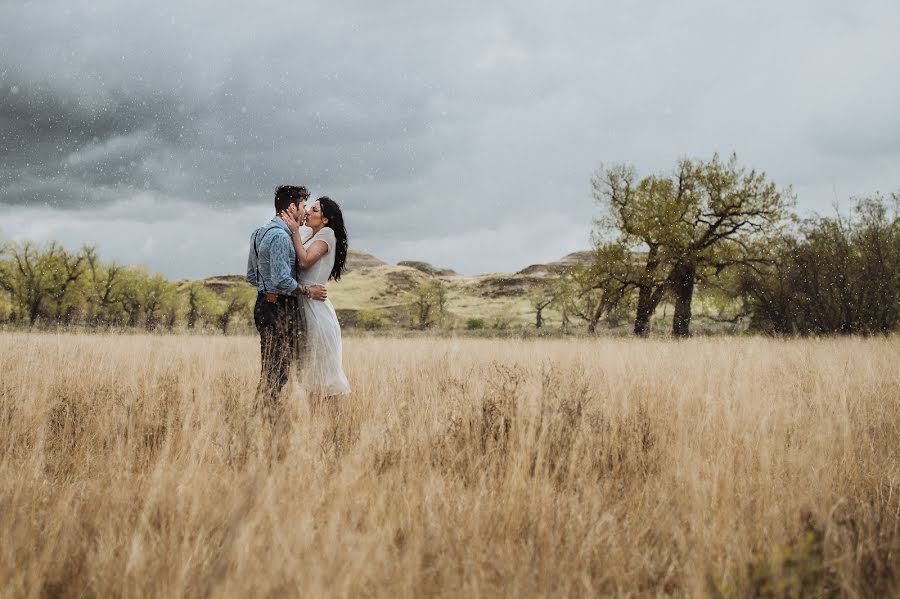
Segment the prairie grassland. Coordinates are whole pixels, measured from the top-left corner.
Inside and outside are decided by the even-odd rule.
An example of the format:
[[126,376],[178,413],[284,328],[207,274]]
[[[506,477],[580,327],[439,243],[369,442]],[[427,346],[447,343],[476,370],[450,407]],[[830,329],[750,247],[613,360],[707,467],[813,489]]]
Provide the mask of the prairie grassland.
[[347,339],[344,362],[355,393],[336,409],[316,408],[292,386],[281,427],[273,429],[251,413],[259,360],[253,337],[106,336],[0,333],[0,584],[4,595],[189,596],[383,596],[786,595],[886,596],[900,593],[900,343],[899,339],[780,341],[763,339],[605,340]]

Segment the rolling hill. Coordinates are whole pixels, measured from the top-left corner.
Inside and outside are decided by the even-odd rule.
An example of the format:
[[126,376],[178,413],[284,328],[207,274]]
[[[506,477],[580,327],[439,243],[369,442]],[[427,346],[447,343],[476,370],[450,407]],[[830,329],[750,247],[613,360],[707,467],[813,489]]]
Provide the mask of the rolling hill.
[[[386,325],[402,325],[407,319],[406,293],[429,280],[440,279],[447,289],[447,313],[450,324],[463,325],[469,319],[480,319],[488,327],[495,326],[500,327],[525,325],[534,322],[534,311],[527,298],[531,291],[560,275],[573,265],[590,259],[591,252],[576,252],[551,263],[530,265],[515,273],[495,273],[471,276],[461,275],[449,269],[437,267],[423,261],[403,261],[397,264],[389,264],[368,253],[352,250],[348,254],[347,267],[340,282],[329,282],[329,296],[343,324],[353,326],[362,312],[369,315],[377,314]],[[246,284],[242,275],[225,275],[204,279],[204,284],[219,294],[230,286]],[[551,325],[560,316],[551,310],[545,310],[544,315]]]

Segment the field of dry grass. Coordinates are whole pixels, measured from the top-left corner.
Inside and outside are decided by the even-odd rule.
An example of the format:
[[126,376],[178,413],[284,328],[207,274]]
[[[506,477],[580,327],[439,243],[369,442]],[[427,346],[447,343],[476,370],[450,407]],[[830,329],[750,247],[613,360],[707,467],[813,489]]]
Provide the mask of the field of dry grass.
[[3,596],[380,596],[789,595],[897,596],[900,579],[900,339],[780,341],[760,339],[608,340],[347,339],[345,366],[356,392],[339,410],[312,410],[294,390],[282,427],[274,431],[250,413],[258,366],[256,339],[249,337],[107,336],[4,333],[0,335],[0,584]]

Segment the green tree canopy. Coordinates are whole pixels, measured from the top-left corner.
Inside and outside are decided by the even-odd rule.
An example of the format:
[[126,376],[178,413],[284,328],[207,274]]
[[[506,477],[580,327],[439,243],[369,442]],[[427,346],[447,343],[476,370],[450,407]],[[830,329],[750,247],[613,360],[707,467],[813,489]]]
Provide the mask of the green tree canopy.
[[[601,168],[592,179],[593,196],[604,208],[604,214],[597,222],[597,244],[619,244],[621,261],[610,261],[604,276],[615,276],[622,284],[637,289],[638,296],[634,326],[634,334],[647,335],[653,312],[666,294],[671,294],[675,304],[673,334],[684,337],[689,334],[693,294],[697,282],[726,268],[759,260],[757,245],[781,229],[787,221],[794,200],[790,189],[780,190],[760,172],[740,167],[734,154],[725,162],[715,155],[708,161],[684,159],[679,161],[673,174],[648,175],[639,179],[633,166],[622,165]],[[634,263],[635,252],[643,256],[639,264]]]

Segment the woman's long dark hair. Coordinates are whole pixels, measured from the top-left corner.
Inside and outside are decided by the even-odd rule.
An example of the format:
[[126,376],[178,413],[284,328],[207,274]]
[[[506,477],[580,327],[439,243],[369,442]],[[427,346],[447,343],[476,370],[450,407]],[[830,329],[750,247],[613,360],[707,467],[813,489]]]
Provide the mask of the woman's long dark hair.
[[336,238],[335,259],[334,265],[329,278],[339,281],[346,261],[348,250],[348,238],[344,222],[342,213],[338,204],[327,196],[324,196],[317,199],[320,205],[322,216],[328,220],[327,226],[333,230]]

